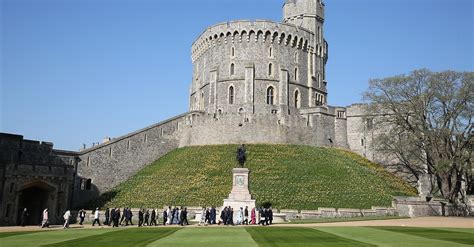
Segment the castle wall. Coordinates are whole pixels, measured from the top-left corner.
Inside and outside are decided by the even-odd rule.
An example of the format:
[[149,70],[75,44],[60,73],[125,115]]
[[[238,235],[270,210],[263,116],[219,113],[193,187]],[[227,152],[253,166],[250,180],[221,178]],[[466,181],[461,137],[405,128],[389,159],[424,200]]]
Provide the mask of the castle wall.
[[[74,206],[80,205],[115,187],[129,178],[137,172],[170,151],[178,147],[179,139],[179,131],[186,122],[192,121],[192,114],[183,114],[168,120],[118,138],[90,149],[85,150],[80,153],[77,174],[74,182],[76,190],[73,203]],[[89,178],[92,184],[88,190],[84,184]]]

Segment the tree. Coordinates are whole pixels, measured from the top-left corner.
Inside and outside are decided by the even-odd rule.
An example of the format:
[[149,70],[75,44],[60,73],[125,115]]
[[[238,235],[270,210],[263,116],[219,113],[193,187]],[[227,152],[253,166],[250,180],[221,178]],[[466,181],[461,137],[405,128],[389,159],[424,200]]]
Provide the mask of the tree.
[[376,153],[390,155],[397,160],[397,165],[410,173],[417,179],[426,174],[431,178],[431,193],[441,196],[451,202],[455,202],[459,199],[464,200],[465,194],[464,188],[472,188],[473,137],[474,87],[474,72],[456,72],[452,71],[434,72],[423,69],[414,71],[407,75],[402,75],[381,79],[370,80],[368,90],[364,93],[364,97],[369,103],[368,116],[373,116],[372,125],[375,133],[373,143]]

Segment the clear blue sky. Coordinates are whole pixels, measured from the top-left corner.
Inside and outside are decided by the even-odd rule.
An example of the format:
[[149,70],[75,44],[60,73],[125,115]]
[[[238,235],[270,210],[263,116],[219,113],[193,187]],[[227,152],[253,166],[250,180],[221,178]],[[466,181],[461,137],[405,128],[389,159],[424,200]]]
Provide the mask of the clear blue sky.
[[[24,135],[28,139],[52,141],[58,149],[78,150],[83,143],[90,145],[106,136],[116,137],[188,111],[188,91],[192,73],[190,54],[191,44],[207,26],[220,22],[238,19],[264,19],[281,20],[282,0],[1,0],[0,36],[1,46],[0,83],[0,131]],[[325,36],[329,44],[329,61],[327,66],[329,91],[329,104],[343,106],[359,102],[370,78],[380,78],[408,72],[415,69],[474,71],[474,51],[474,2],[469,0],[326,0]]]

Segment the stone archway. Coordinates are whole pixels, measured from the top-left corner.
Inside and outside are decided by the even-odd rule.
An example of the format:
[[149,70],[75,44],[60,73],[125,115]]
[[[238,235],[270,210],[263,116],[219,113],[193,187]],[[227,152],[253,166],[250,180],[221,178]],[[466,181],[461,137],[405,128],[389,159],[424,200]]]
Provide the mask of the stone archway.
[[20,225],[22,212],[24,208],[27,208],[29,215],[26,224],[29,225],[38,225],[41,221],[42,215],[42,211],[46,208],[48,208],[50,213],[49,214],[50,220],[53,215],[53,208],[55,205],[54,201],[55,197],[55,188],[47,183],[43,181],[31,181],[22,186],[22,187],[18,194],[17,222]]

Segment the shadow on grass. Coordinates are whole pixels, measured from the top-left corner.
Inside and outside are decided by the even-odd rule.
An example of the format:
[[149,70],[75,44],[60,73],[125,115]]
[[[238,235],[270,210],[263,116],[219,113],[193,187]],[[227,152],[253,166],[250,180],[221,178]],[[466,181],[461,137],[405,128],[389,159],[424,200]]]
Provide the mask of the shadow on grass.
[[257,242],[259,246],[299,246],[303,247],[310,246],[349,246],[353,247],[362,246],[376,246],[371,244],[360,242],[317,230],[309,228],[295,228],[277,227],[273,228],[261,227],[249,227],[245,229],[251,234],[253,240]]
[[127,246],[135,246],[133,247],[147,246],[148,244],[157,240],[169,236],[181,228],[138,228],[115,231],[71,240],[48,245],[44,246],[69,246],[67,247],[84,246],[90,247],[93,246],[112,246],[116,247]]

